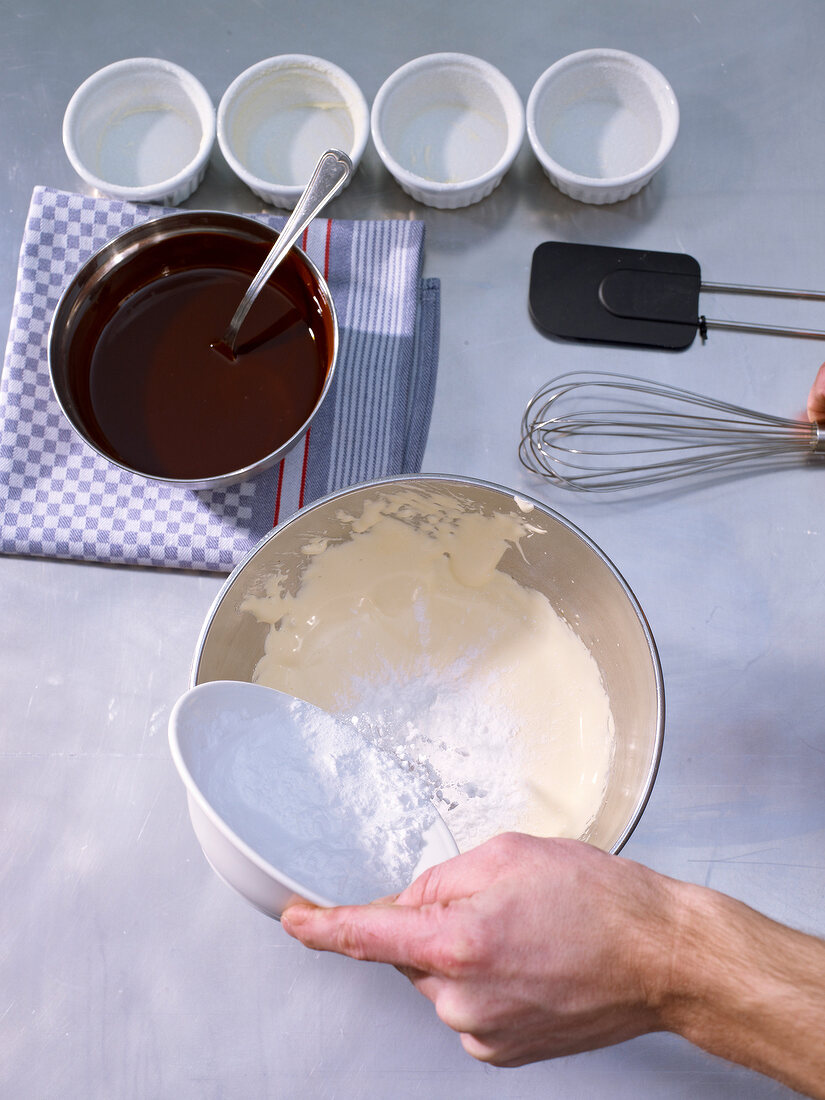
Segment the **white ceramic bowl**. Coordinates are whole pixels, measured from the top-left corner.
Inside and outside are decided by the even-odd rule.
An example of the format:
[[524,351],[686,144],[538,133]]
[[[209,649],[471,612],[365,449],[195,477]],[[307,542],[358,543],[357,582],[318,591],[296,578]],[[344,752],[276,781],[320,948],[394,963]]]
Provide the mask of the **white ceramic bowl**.
[[524,134],[524,107],[512,83],[496,68],[482,59],[459,53],[439,53],[416,58],[393,72],[380,88],[372,106],[371,125],[373,140],[383,163],[405,192],[421,203],[437,208],[452,209],[469,205],[487,197],[500,182],[521,147]]
[[156,202],[174,206],[189,197],[203,180],[216,135],[215,109],[203,85],[188,71],[166,60],[154,58],[132,58],[116,62],[90,75],[70,99],[63,121],[63,143],[70,162],[85,182],[104,195],[134,202]]
[[[217,874],[255,907],[277,919],[290,904],[305,900],[324,907],[352,900],[320,892],[318,859],[326,846],[334,867],[341,857],[341,839],[331,835],[326,845],[316,836],[310,844],[316,863],[308,869],[308,880],[299,882],[271,860],[279,853],[292,868],[296,865],[295,852],[284,848],[284,837],[300,835],[301,825],[281,818],[282,808],[237,782],[226,771],[228,755],[221,745],[226,735],[236,728],[241,712],[248,728],[276,719],[280,738],[301,737],[298,721],[285,709],[272,706],[270,689],[255,685],[238,697],[237,684],[210,683],[192,689],[178,700],[169,718],[169,741],[173,760],[186,789],[188,807],[193,829],[207,859]],[[444,821],[436,814],[432,825],[422,834],[423,846],[413,877],[458,853],[458,849]],[[260,772],[265,775],[276,764],[275,760],[263,759]]]
[[548,178],[560,191],[584,203],[601,204],[618,202],[638,192],[662,166],[676,139],[679,123],[679,108],[674,92],[665,77],[650,63],[632,54],[614,49],[598,48],[577,52],[559,60],[539,77],[528,99],[526,114],[528,139]]
[[265,203],[292,210],[305,187],[321,154],[330,147],[346,151],[356,169],[369,137],[369,113],[365,97],[353,79],[336,65],[317,57],[292,53],[263,60],[241,73],[225,92],[218,107],[217,132],[219,145],[231,169]]

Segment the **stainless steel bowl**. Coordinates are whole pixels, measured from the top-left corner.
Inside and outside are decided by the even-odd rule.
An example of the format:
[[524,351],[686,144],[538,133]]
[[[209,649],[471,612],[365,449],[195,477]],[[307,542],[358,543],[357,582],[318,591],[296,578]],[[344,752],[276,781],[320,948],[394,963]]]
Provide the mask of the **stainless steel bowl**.
[[[259,459],[236,468],[194,477],[163,476],[137,468],[106,449],[96,435],[94,410],[88,392],[88,354],[83,345],[90,343],[89,330],[100,324],[100,313],[113,314],[133,291],[156,279],[161,294],[164,250],[171,243],[191,251],[198,234],[254,248],[258,266],[278,234],[263,223],[241,215],[209,211],[195,211],[167,215],[136,226],[113,239],[85,262],[63,292],[52,321],[47,347],[52,389],[66,418],[82,440],[104,458],[126,471],[156,481],[193,489],[216,489],[241,482],[277,463],[303,437],[328,394],[335,371],[339,342],[337,317],[330,291],[321,273],[301,249],[294,247],[272,279],[291,278],[306,298],[305,306],[323,327],[326,354],[323,387],[308,417],[292,435]],[[216,318],[216,340],[221,335],[226,322]],[[198,256],[185,262],[187,271],[198,267]],[[248,273],[250,282],[258,267],[254,265]]]
[[339,492],[309,507],[267,535],[236,568],[225,583],[205,621],[193,660],[191,686],[222,678],[249,681],[263,652],[267,626],[239,608],[246,596],[263,592],[266,581],[275,573],[286,577],[286,589],[296,591],[306,559],[301,549],[314,537],[347,538],[348,534],[339,513],[359,514],[367,500],[402,485],[422,492],[455,494],[467,511],[488,515],[503,513],[524,518],[524,505],[532,506],[529,522],[542,529],[517,549],[508,549],[498,566],[520,584],[540,591],[587,645],[599,667],[612,709],[615,729],[614,755],[604,802],[585,839],[606,851],[619,852],[638,823],[653,787],[661,753],[664,728],[664,694],[661,667],[649,625],[633,593],[610,560],[582,531],[541,503],[496,485],[472,479],[430,475],[382,480]]

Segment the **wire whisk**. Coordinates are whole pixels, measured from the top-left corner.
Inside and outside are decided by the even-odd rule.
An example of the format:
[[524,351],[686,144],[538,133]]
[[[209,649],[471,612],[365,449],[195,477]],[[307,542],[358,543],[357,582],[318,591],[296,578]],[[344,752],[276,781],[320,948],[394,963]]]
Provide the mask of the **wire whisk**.
[[756,468],[825,457],[825,425],[766,414],[671,386],[630,376],[598,372],[568,372],[550,381],[534,395],[523,416],[519,456],[524,467],[561,487],[578,491],[605,492],[648,486],[673,479],[712,474],[753,472]]

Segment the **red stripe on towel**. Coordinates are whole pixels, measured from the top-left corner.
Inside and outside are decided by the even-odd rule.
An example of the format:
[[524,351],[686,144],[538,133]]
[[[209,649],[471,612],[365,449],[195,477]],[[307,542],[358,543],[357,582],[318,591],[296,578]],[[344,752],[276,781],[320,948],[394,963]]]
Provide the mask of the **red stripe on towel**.
[[[309,428],[305,437],[303,462],[299,496],[299,508],[303,508],[305,495],[306,481],[309,459],[311,428]],[[332,224],[331,219],[327,219],[325,236],[323,274],[326,280],[329,275],[329,265],[331,230]],[[307,245],[309,228],[304,231],[302,248],[306,249]]]
[[279,519],[284,471],[284,460],[280,461],[278,469],[278,476],[275,509],[273,519],[273,527],[278,525]]
[[[308,429],[304,441],[304,451],[298,503],[299,508],[303,507],[305,498],[306,483],[309,461],[311,429]],[[282,460],[279,466],[275,508],[273,520],[273,526],[277,526],[279,521],[284,473],[285,460]],[[332,223],[331,219],[327,219],[325,235],[323,272],[324,278],[328,278],[329,272],[330,247]],[[303,250],[307,250],[309,231],[309,226],[302,233],[301,246]]]
[[300,487],[298,505],[300,509],[304,506],[304,501],[309,455],[311,428],[308,428],[306,434],[304,446],[304,453]]

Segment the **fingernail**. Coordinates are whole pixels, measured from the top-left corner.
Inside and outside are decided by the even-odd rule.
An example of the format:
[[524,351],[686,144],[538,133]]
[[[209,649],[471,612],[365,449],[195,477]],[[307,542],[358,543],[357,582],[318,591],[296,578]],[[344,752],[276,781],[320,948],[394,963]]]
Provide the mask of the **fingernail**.
[[[291,936],[295,925],[292,918],[296,915],[292,911],[285,909],[281,916],[281,926],[285,932],[288,932]],[[300,917],[298,917],[298,922],[300,921]]]
[[288,934],[293,934],[293,930],[303,922],[305,915],[305,907],[294,905],[286,909],[281,916],[281,925]]

